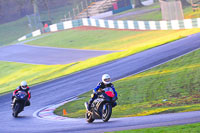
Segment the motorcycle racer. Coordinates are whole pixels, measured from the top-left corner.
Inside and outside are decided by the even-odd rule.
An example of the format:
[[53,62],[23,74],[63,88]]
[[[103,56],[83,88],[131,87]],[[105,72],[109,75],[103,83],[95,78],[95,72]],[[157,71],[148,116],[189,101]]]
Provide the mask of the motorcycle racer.
[[29,86],[28,86],[26,81],[22,81],[20,87],[19,85],[13,93],[12,98],[12,104],[11,102],[12,109],[14,104],[13,101],[14,97],[18,91],[25,91],[28,95],[28,100],[26,102],[25,106],[30,106],[30,100],[29,100],[31,97],[30,89]]
[[[111,82],[111,78],[109,74],[103,74],[102,77],[102,82],[100,82],[98,83],[96,88],[93,89],[93,94],[91,95],[91,99],[89,101],[88,106],[88,110],[91,110],[91,106],[94,100],[98,98],[98,92],[99,92],[103,91],[101,90],[108,87],[111,87],[112,88],[115,95],[117,98],[117,93],[115,89],[113,84]],[[113,107],[115,107],[117,105],[116,101],[112,106]]]

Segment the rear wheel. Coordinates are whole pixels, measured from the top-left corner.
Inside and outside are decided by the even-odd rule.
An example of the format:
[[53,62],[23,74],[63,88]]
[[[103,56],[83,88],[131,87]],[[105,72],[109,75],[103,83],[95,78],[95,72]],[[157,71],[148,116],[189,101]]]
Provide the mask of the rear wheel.
[[102,114],[102,119],[105,123],[106,122],[110,119],[112,112],[112,108],[111,104],[107,103],[103,105]]
[[85,115],[86,120],[88,123],[92,123],[94,120],[92,117],[92,113],[91,113],[87,111]]

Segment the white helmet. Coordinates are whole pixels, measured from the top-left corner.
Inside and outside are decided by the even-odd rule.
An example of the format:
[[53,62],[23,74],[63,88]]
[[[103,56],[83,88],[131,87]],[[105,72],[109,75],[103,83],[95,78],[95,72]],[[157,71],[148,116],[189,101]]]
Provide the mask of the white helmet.
[[106,74],[102,75],[102,81],[104,84],[108,84],[111,83],[111,79],[109,74]]
[[22,81],[21,84],[21,88],[24,90],[28,89],[27,88],[27,82],[26,81]]

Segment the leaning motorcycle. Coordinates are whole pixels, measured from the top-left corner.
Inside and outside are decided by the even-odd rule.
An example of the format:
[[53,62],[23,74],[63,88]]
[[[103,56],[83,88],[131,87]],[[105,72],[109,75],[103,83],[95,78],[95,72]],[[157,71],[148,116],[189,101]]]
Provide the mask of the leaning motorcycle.
[[114,93],[112,88],[110,87],[106,88],[105,88],[100,92],[98,94],[98,98],[94,100],[94,101],[91,106],[91,110],[89,112],[88,109],[88,102],[85,103],[86,111],[86,115],[85,113],[86,120],[88,123],[92,123],[95,119],[101,119],[105,122],[106,122],[110,119],[112,112],[112,106],[117,99],[117,98]]
[[12,112],[13,117],[17,117],[20,112],[22,112],[25,106],[27,99],[28,101],[28,96],[26,92],[22,91],[19,91],[19,93],[18,91],[14,97],[13,102],[13,108],[12,106],[13,114]]

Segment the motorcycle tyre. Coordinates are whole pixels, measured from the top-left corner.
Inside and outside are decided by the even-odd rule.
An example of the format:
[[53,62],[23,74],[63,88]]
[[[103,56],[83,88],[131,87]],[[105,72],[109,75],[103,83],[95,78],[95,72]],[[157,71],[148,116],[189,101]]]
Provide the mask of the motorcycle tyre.
[[95,120],[92,118],[92,114],[88,116],[89,112],[87,111],[85,115],[86,121],[89,123],[91,123]]
[[[106,103],[107,109],[107,114],[104,118],[104,114],[102,114],[102,120],[105,122],[106,122],[110,119],[112,112],[112,108],[111,104]],[[104,112],[102,109],[102,113]]]

